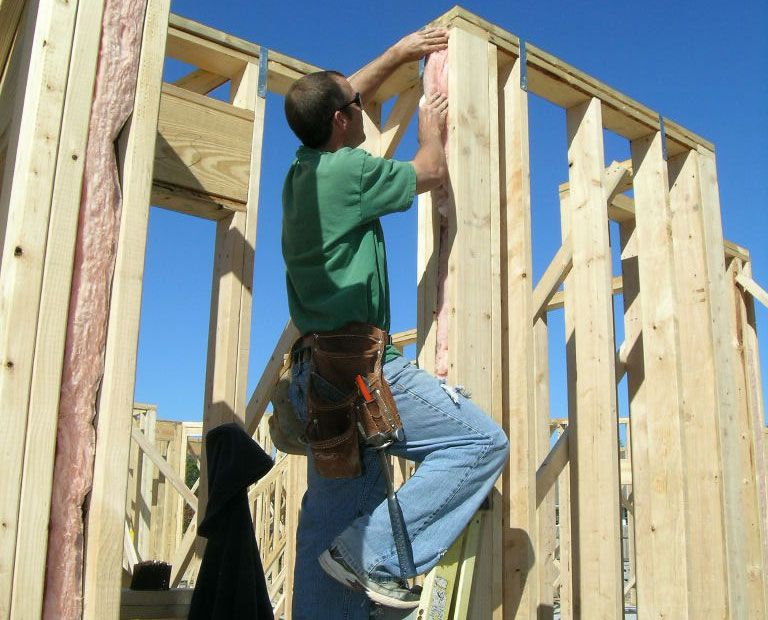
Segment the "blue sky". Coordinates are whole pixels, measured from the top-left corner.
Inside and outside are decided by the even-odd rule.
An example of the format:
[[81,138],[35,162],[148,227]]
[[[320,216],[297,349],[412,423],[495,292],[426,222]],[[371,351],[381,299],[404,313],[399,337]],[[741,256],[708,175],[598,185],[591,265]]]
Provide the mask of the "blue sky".
[[[462,6],[611,86],[716,144],[724,237],[750,249],[756,281],[768,289],[768,218],[765,198],[768,193],[768,82],[768,4],[754,0],[735,3],[648,0],[641,4],[625,2],[521,2],[465,1]],[[202,416],[215,227],[214,223],[152,208],[150,219],[135,400],[157,404],[162,419],[200,420]],[[451,8],[451,3],[394,0],[370,5],[340,1],[279,3],[173,0],[171,11],[318,66],[351,73],[402,36],[417,29]],[[249,387],[251,393],[288,316],[280,247],[280,193],[282,180],[298,143],[284,122],[281,97],[268,96],[256,254]],[[531,96],[530,116],[534,277],[540,277],[560,243],[557,185],[567,179],[565,111]],[[385,218],[393,299],[392,331],[416,327],[416,208]],[[550,321],[550,351],[552,414],[565,417],[562,313],[553,312]],[[768,388],[768,311],[759,306],[757,319],[762,345],[763,385]],[[606,133],[606,162],[630,158],[627,140]],[[395,157],[409,160],[416,150],[412,127]],[[185,69],[174,62],[165,68],[168,81],[178,78]],[[616,304],[617,341],[622,339],[620,299]],[[619,387],[620,414],[626,415],[625,385]]]

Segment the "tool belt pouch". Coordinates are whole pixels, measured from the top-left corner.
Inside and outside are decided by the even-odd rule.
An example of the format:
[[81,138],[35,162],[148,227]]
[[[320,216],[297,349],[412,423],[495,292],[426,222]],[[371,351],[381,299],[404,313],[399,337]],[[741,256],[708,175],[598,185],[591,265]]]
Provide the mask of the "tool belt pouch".
[[[402,425],[389,387],[382,375],[382,362],[387,341],[386,333],[372,326],[361,324],[351,324],[337,331],[314,334],[312,345],[311,370],[308,394],[308,417],[307,438],[314,457],[316,469],[321,476],[329,478],[353,478],[361,475],[359,432],[368,445],[381,445],[401,434]],[[355,379],[359,374],[368,385],[373,401],[366,403],[360,394]]]

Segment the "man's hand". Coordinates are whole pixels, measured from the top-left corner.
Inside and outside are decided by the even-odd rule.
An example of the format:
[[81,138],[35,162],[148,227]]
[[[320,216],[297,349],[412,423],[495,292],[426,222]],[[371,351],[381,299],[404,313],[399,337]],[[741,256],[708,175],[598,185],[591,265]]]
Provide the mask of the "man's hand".
[[392,47],[392,51],[396,55],[398,63],[403,63],[420,59],[430,53],[439,51],[447,48],[448,42],[448,31],[442,28],[426,28],[404,37]]
[[446,122],[448,107],[448,99],[442,94],[438,93],[434,93],[427,99],[423,99],[419,106],[419,119],[418,138],[420,145],[430,140],[435,140],[442,144],[442,135]]
[[418,132],[419,148],[412,162],[416,173],[416,192],[420,193],[434,189],[443,183],[447,176],[447,164],[442,143],[442,133],[445,126],[448,108],[447,98],[442,94],[434,93],[427,99],[422,101],[419,107],[419,127]]

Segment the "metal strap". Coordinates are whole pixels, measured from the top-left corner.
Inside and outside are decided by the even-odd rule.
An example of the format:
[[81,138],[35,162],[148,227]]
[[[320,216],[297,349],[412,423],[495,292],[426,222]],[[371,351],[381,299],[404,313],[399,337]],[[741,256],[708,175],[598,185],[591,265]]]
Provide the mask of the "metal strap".
[[526,44],[524,40],[520,39],[519,42],[520,56],[519,54],[520,72],[520,88],[525,91],[528,92],[527,69]]
[[259,53],[259,73],[257,94],[262,99],[266,97],[267,89],[268,65],[268,49],[264,46],[260,46]]
[[664,120],[663,116],[659,113],[659,124],[661,136],[662,153],[664,161],[667,161],[668,159],[667,141]]

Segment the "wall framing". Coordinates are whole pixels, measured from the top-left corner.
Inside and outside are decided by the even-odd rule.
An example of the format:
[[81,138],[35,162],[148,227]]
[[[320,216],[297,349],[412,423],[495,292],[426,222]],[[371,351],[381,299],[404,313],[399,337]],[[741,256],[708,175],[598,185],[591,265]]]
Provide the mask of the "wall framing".
[[[521,40],[457,6],[433,22],[450,28],[450,179],[458,210],[450,232],[451,310],[449,381],[461,381],[510,436],[512,458],[493,492],[481,542],[469,618],[552,618],[557,604],[562,618],[618,618],[632,601],[642,616],[755,618],[768,615],[765,572],[768,567],[768,500],[766,496],[766,433],[753,302],[768,303],[768,295],[753,278],[749,251],[723,240],[714,145],[655,112],[532,45],[525,45],[527,88],[522,88]],[[262,415],[297,330],[288,322],[251,398],[246,392],[265,99],[258,83],[277,95],[316,67],[169,13],[169,0],[148,0],[134,115],[121,140],[124,202],[98,421],[94,485],[89,508],[83,615],[88,618],[181,617],[190,600],[184,588],[153,596],[122,592],[122,567],[153,554],[173,561],[173,586],[192,579],[201,548],[194,519],[185,532],[180,517],[185,503],[204,513],[206,481],[188,489],[183,476],[189,436],[237,420],[262,443],[270,444]],[[0,464],[10,488],[0,500],[0,619],[40,615],[61,364],[79,191],[99,33],[83,25],[84,16],[101,11],[103,0],[0,2],[0,302],[0,407],[10,413],[0,441]],[[216,221],[217,232],[203,428],[154,424],[150,406],[134,409],[133,394],[148,208],[150,204]],[[539,282],[533,283],[528,108],[529,92],[561,107],[567,124],[569,175],[560,189],[562,244]],[[286,456],[250,494],[260,548],[270,567],[270,589],[276,609],[290,618],[294,532],[305,476],[303,459]],[[421,89],[417,62],[395,73],[366,107],[366,145],[373,154],[392,157],[415,112]],[[416,343],[421,367],[434,366],[439,226],[430,195],[419,198],[418,325],[397,341]],[[565,308],[569,419],[554,424],[548,396],[547,312]],[[628,140],[632,161],[605,163],[602,139],[605,128]],[[189,62],[196,69],[172,85],[161,82],[165,56]],[[619,222],[622,273],[611,272],[608,221]],[[630,419],[618,420],[615,385],[626,375],[630,394]],[[613,296],[624,298],[624,343],[615,342]],[[124,521],[130,464],[133,472],[128,497],[144,503]],[[228,103],[207,96],[228,81],[232,91]],[[618,445],[619,425],[626,425],[627,446]],[[388,117],[382,118],[382,103],[396,97]],[[411,465],[399,463],[397,477],[407,479]],[[629,583],[621,575],[625,558],[632,568]],[[623,546],[623,520],[632,534]],[[144,419],[132,429],[132,413]]]

